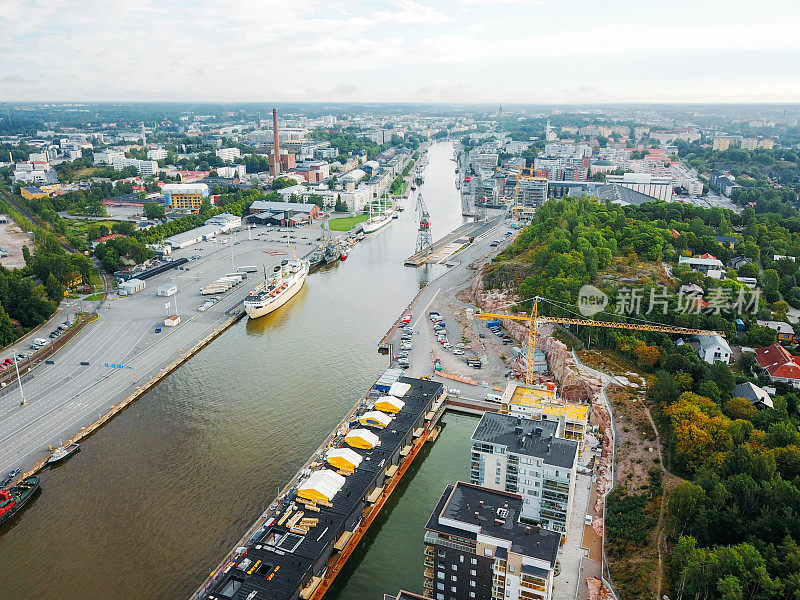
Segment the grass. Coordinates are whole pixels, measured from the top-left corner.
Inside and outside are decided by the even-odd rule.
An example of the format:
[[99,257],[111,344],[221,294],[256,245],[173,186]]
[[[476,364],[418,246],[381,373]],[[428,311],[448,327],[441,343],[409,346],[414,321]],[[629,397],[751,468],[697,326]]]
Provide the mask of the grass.
[[102,299],[103,298],[103,294],[102,293],[98,293],[89,296],[83,299],[83,300],[88,301],[98,301]]
[[367,215],[359,215],[355,216],[338,218],[329,220],[328,223],[330,230],[335,231],[348,231],[357,225],[366,221],[370,217]]

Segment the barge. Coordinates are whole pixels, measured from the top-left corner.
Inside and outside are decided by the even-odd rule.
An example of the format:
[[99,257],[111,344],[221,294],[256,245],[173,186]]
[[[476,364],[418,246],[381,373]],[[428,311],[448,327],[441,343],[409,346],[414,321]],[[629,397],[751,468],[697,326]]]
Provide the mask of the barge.
[[[265,512],[190,600],[244,600],[258,598],[277,600],[320,600],[327,590],[435,428],[445,408],[446,391],[442,384],[427,380],[403,377],[396,373],[392,385],[375,385],[356,405],[285,490]],[[385,384],[387,372],[381,379]]]

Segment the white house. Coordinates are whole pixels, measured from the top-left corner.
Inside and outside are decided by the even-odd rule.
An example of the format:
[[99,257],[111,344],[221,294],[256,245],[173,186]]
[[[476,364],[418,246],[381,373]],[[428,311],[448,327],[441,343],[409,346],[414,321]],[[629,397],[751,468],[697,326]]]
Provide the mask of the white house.
[[698,335],[697,338],[699,344],[697,352],[700,358],[709,364],[713,364],[719,362],[729,363],[731,355],[731,350],[725,339],[718,335]]

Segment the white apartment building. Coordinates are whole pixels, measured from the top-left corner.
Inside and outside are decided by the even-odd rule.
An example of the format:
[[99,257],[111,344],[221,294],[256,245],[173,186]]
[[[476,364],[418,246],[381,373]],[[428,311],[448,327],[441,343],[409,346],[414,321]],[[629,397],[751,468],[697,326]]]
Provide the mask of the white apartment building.
[[167,157],[167,150],[162,148],[155,148],[147,151],[147,158],[150,160],[165,160]]
[[216,155],[223,160],[227,162],[232,162],[240,157],[241,155],[239,148],[232,147],[230,148],[221,148],[216,151]]
[[107,148],[106,150],[100,150],[93,153],[93,163],[96,165],[102,164],[103,165],[112,165],[115,158],[124,158],[124,152]]
[[127,158],[123,156],[114,157],[112,161],[112,165],[114,169],[119,171],[129,166],[133,166],[141,176],[151,176],[156,175],[159,171],[158,163],[154,160],[142,160]]
[[481,419],[472,437],[470,481],[474,484],[493,489],[519,494],[523,497],[521,517],[548,529],[564,533],[572,506],[576,478],[579,442],[558,437],[559,422],[547,419],[536,420],[487,412]]

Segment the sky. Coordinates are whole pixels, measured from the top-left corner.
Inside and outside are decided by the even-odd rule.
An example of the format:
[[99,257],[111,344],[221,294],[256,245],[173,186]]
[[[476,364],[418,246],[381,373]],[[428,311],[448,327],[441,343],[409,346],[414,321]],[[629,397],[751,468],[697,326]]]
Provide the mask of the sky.
[[384,0],[380,1],[284,0],[189,1],[185,0],[0,0],[0,101],[436,102],[553,104],[623,102],[800,102],[800,0],[437,0]]

